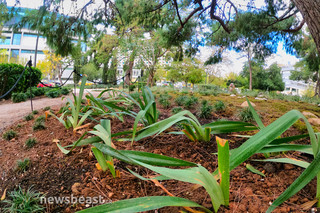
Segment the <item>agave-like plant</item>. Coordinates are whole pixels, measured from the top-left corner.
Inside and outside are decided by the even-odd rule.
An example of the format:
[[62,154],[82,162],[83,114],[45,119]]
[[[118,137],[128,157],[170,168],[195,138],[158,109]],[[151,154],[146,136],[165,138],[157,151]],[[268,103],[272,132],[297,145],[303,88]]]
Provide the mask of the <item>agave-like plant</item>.
[[160,121],[144,128],[139,131],[136,137],[133,135],[132,139],[137,141],[148,136],[157,135],[161,133],[169,128],[175,124],[182,122],[184,129],[180,132],[170,132],[173,134],[184,134],[193,141],[199,141],[210,142],[212,133],[213,134],[228,133],[233,132],[248,131],[255,130],[258,128],[252,124],[244,122],[232,121],[217,121],[203,125],[201,125],[197,118],[189,111],[185,110],[178,113],[166,119]]
[[81,109],[83,95],[84,91],[85,83],[87,79],[86,77],[83,77],[81,83],[79,94],[80,95],[76,96],[73,94],[74,100],[73,102],[70,98],[67,98],[67,105],[71,112],[70,116],[67,116],[66,120],[65,121],[64,117],[67,113],[67,111],[66,111],[59,117],[58,117],[52,113],[51,114],[59,120],[67,129],[71,127],[73,127],[73,129],[75,129],[81,126],[85,120],[89,117],[92,112],[92,110],[87,110],[83,115],[80,111]]

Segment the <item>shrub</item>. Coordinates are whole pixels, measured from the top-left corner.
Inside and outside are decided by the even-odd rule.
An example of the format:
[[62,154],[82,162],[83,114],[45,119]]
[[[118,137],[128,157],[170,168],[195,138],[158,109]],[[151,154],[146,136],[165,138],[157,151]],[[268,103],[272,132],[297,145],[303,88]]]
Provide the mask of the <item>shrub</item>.
[[199,90],[199,91],[214,90],[218,90],[219,88],[219,86],[210,84],[199,84],[197,85]]
[[137,85],[133,84],[129,86],[129,91],[135,91],[133,90],[137,87],[135,86]]
[[175,100],[175,103],[179,106],[183,106],[185,102],[188,98],[187,96],[180,96],[182,95],[178,96]]
[[174,107],[176,108],[172,108],[172,110],[171,110],[173,114],[176,114],[182,111],[183,109],[180,107]]
[[35,115],[39,113],[37,110],[35,110],[31,112],[33,113],[31,114]]
[[[0,66],[0,96],[2,95],[12,87],[16,82],[20,75],[23,71],[24,70],[24,66],[18,64],[10,63],[11,64],[5,63],[1,63]],[[40,70],[36,68],[32,68],[32,73],[29,68],[27,68],[21,78],[21,79],[13,90],[13,93],[21,93],[26,92],[30,85],[30,79],[31,79],[31,86],[37,86],[38,82],[40,81],[41,77],[42,74]],[[8,99],[12,96],[9,94],[4,98]],[[30,74],[31,74],[31,78],[30,78]]]
[[64,95],[68,95],[70,91],[69,89],[64,87],[64,88],[61,89],[61,94]]
[[56,89],[52,89],[44,94],[46,95],[46,96],[50,98],[56,98],[60,96],[61,94],[60,90]]
[[30,90],[32,90],[32,94],[34,94],[36,96],[40,96],[44,95],[46,91],[46,87],[41,87],[37,88],[39,87],[34,87]]
[[169,95],[165,94],[164,95],[160,95],[159,99],[159,103],[165,108],[167,109],[168,108],[171,106],[170,99],[173,98]]
[[44,122],[40,121],[38,121],[34,123],[33,128],[34,131],[39,130],[44,130],[46,128]]
[[30,90],[26,91],[25,93],[29,99],[31,96],[32,94],[32,98],[36,97],[35,96],[35,94],[31,93],[31,95],[30,94]]
[[49,106],[44,107],[46,108],[42,108],[46,111],[47,111],[51,109],[51,107]]
[[28,98],[27,94],[23,93],[13,93],[11,98],[14,103],[23,102],[27,100]]
[[8,130],[8,131],[4,133],[2,137],[4,138],[2,139],[8,140],[8,141],[16,137],[17,137],[17,133],[16,132],[12,130]]
[[33,120],[34,118],[35,117],[31,114],[28,115],[24,117],[26,121]]
[[37,142],[38,141],[34,138],[28,138],[25,143],[25,146],[28,148],[32,148]]
[[240,120],[242,120],[244,122],[250,122],[254,120],[253,115],[249,108],[250,107],[245,107],[247,108],[242,109],[239,114]]
[[199,115],[198,113],[199,117],[204,118],[209,118],[213,109],[213,106],[209,104],[210,103],[206,100],[205,99],[202,103],[202,104],[200,108]]
[[22,160],[18,160],[17,162],[17,166],[16,170],[22,172],[24,172],[28,170],[30,166],[31,162],[29,158],[25,158],[22,162]]
[[19,186],[18,190],[15,190],[9,193],[8,197],[9,199],[2,201],[8,205],[8,207],[4,209],[7,212],[23,213],[27,212],[34,213],[44,212],[44,208],[40,204],[42,195],[41,194],[34,191],[30,188],[26,191],[22,190],[20,186]]
[[226,107],[223,101],[217,101],[216,103],[215,101],[214,108],[216,112],[221,112],[225,110],[226,108]]

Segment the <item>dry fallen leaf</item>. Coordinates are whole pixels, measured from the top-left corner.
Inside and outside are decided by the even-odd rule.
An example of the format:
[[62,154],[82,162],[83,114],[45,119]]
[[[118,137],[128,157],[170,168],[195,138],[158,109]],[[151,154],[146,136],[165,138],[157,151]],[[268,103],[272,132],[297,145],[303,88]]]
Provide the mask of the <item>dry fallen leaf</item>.
[[51,142],[57,143],[61,142],[58,140],[60,139],[53,139],[53,141]]
[[8,189],[5,189],[3,193],[3,195],[2,195],[0,200],[3,201],[6,197],[6,190]]

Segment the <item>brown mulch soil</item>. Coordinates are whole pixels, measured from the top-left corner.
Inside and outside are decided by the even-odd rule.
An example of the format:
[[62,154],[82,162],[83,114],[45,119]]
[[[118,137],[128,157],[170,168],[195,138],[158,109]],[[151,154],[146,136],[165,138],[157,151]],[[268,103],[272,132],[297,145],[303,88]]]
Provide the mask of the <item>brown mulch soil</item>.
[[[145,177],[155,175],[151,171],[140,167],[134,166],[115,160],[115,168],[120,171],[120,178],[114,179],[109,172],[103,173],[95,168],[96,160],[92,155],[90,146],[78,148],[68,155],[64,155],[53,140],[58,139],[62,145],[67,145],[77,140],[81,134],[74,135],[72,129],[67,130],[52,116],[45,122],[46,130],[32,131],[33,121],[20,121],[6,129],[13,129],[18,132],[18,137],[10,141],[0,140],[0,196],[6,188],[9,192],[20,186],[25,189],[32,186],[36,190],[48,196],[82,196],[86,197],[101,196],[108,202],[132,198],[148,196],[167,196],[166,192],[152,182],[148,181],[142,181],[128,172],[127,167]],[[220,207],[219,212],[265,212],[270,205],[302,172],[301,168],[287,164],[253,162],[249,163],[264,173],[266,178],[246,170],[245,163],[231,171],[230,200],[230,207]],[[217,168],[217,157],[213,153],[218,152],[214,136],[210,143],[200,143],[192,142],[183,135],[174,135],[162,134],[156,137],[150,137],[133,143],[132,147],[130,142],[114,142],[117,149],[137,150],[170,156],[200,164],[212,172]],[[186,198],[213,210],[210,198],[204,188],[195,186],[191,184],[172,180],[160,182],[167,190],[176,196]],[[275,212],[303,212],[300,205],[314,199],[316,191],[316,184],[314,180],[302,190],[275,210]],[[74,212],[87,207],[83,205],[55,205],[46,205],[47,212]],[[124,123],[116,119],[112,119],[112,132],[119,132],[132,128],[134,120],[127,116]],[[25,172],[16,171],[16,160],[27,158],[31,160],[31,167]],[[231,149],[238,147],[247,139],[235,137],[231,135],[218,135],[229,140]],[[207,123],[218,118],[225,118],[236,119],[230,110],[224,114],[214,115],[209,119],[200,119],[201,123]],[[36,138],[38,142],[33,148],[28,149],[24,146],[25,140],[32,137]],[[179,212],[182,208],[169,207],[158,210],[157,212]],[[171,116],[170,110],[160,108],[161,119]],[[284,135],[294,135],[298,132],[292,128]],[[309,159],[297,153],[290,153],[291,156]],[[263,155],[255,155],[252,159],[263,158]],[[0,204],[0,212],[4,204]],[[194,108],[191,112],[197,112]],[[303,139],[300,143],[306,143]]]

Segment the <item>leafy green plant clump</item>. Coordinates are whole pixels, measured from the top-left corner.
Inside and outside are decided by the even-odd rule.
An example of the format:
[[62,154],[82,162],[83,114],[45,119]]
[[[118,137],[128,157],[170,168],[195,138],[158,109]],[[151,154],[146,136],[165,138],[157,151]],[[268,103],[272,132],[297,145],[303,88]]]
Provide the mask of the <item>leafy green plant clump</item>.
[[22,172],[24,172],[28,170],[30,166],[31,162],[29,158],[25,158],[22,162],[22,160],[18,160],[17,162],[17,166],[16,170]]
[[182,95],[178,96],[175,100],[175,103],[179,106],[183,106],[185,102],[188,98],[187,96]]
[[217,101],[216,103],[215,101],[214,108],[216,112],[221,112],[225,111],[226,107],[223,101]]
[[43,108],[46,112],[47,111],[51,109],[51,107],[49,106],[47,106]]
[[25,143],[25,146],[28,148],[32,148],[37,142],[38,141],[34,138],[28,138]]
[[37,110],[35,110],[31,112],[33,113],[31,114],[35,115],[39,113]]
[[16,137],[17,137],[17,132],[16,132],[12,130],[8,130],[8,131],[4,133],[2,137],[4,138],[2,139],[8,140],[8,141]]
[[242,109],[239,114],[240,120],[242,120],[244,122],[250,122],[254,120],[253,114],[252,113],[250,109],[248,108],[250,107],[246,107]]
[[13,93],[11,98],[12,102],[17,103],[26,101],[28,98],[27,94],[23,93]]
[[184,109],[180,107],[174,107],[176,108],[172,108],[172,110],[171,110],[173,114],[176,114],[182,111]]
[[33,126],[33,130],[35,131],[38,130],[42,130],[46,129],[44,122],[44,121],[41,116],[39,117],[38,117]]
[[194,105],[198,103],[198,98],[193,96],[189,97],[188,97],[184,103],[183,106],[188,109],[192,108]]
[[32,114],[28,114],[28,115],[24,117],[26,121],[29,121],[34,119],[34,116]]
[[18,190],[15,190],[9,193],[8,199],[4,200],[3,202],[7,204],[8,207],[4,208],[5,212],[12,213],[24,213],[28,212],[33,213],[37,213],[44,212],[44,207],[40,205],[42,196],[40,193],[36,192],[30,188],[27,190],[22,190],[20,186],[19,186]]
[[199,117],[204,118],[209,118],[211,114],[211,113],[213,110],[213,106],[209,104],[210,103],[206,100],[203,100],[202,105],[201,105],[199,113],[198,112]]
[[159,99],[159,103],[166,109],[170,107],[171,106],[170,99],[173,98],[169,95],[165,94],[161,95],[160,95]]
[[45,122],[45,116],[41,115],[43,116],[39,116],[35,121],[36,122]]

